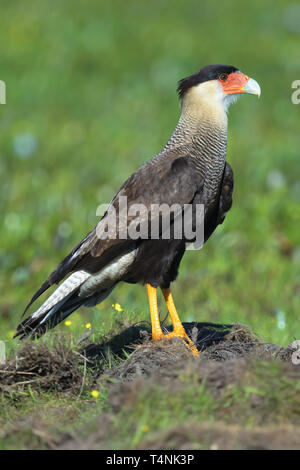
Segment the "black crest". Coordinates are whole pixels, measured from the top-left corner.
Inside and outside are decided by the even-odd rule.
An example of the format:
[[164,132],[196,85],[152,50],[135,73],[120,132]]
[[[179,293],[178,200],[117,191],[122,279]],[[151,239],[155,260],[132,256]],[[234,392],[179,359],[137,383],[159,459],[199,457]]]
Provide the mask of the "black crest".
[[218,78],[221,73],[229,74],[238,70],[236,67],[229,65],[223,65],[217,64],[219,65],[209,65],[204,67],[194,74],[179,81],[177,90],[180,98],[182,98],[188,89],[199,84],[210,80],[214,80]]

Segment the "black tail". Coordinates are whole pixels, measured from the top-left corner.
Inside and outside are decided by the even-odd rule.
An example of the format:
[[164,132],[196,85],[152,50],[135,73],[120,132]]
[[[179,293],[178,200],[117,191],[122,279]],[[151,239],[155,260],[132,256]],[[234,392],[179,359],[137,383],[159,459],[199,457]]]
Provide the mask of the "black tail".
[[56,304],[53,308],[39,316],[35,318],[34,314],[30,316],[18,325],[16,334],[13,337],[18,337],[22,340],[27,337],[31,337],[31,339],[37,338],[43,335],[47,331],[55,327],[59,323],[69,316],[72,312],[84,304],[88,300],[78,296],[78,291],[70,293],[72,294],[66,297]]

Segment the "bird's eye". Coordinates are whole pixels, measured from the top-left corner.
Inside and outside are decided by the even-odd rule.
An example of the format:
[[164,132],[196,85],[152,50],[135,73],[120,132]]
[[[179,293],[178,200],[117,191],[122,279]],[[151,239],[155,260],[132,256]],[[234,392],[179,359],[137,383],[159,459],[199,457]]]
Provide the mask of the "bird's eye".
[[228,74],[224,73],[223,73],[219,75],[219,80],[226,82],[225,81],[227,80],[228,76]]

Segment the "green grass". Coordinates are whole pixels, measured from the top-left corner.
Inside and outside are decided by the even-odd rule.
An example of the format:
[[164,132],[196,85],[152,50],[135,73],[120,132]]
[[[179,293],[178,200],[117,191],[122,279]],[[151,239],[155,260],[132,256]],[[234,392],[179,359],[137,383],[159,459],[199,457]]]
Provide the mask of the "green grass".
[[[114,449],[130,449],[143,448],[149,439],[155,439],[169,430],[175,429],[180,430],[182,426],[190,427],[190,432],[185,433],[190,443],[194,442],[195,448],[209,447],[211,443],[198,439],[192,430],[203,423],[218,427],[219,423],[239,426],[240,430],[271,429],[275,432],[278,426],[300,426],[299,377],[288,371],[286,365],[259,360],[255,360],[244,366],[243,376],[227,378],[227,385],[217,388],[204,380],[200,381],[197,372],[192,369],[183,370],[176,379],[164,383],[156,379],[135,382],[124,385],[120,388],[115,381],[100,382],[96,387],[101,392],[97,398],[92,398],[91,391],[86,388],[80,397],[40,391],[29,391],[25,397],[14,401],[8,397],[1,399],[0,428],[0,449],[44,449],[54,447],[74,438],[89,442],[97,448]],[[171,440],[168,444],[172,448]]]
[[[298,58],[298,36],[290,30],[286,19],[288,3],[283,1],[245,4],[235,1],[222,5],[218,2],[142,2],[126,2],[82,1],[71,2],[52,2],[6,3],[2,6],[3,23],[0,34],[2,49],[0,78],[7,84],[7,104],[0,106],[1,137],[0,186],[3,226],[0,234],[1,252],[1,310],[0,339],[11,338],[25,304],[49,273],[68,252],[97,222],[96,211],[98,204],[109,201],[124,180],[141,164],[160,150],[168,138],[178,119],[179,109],[175,91],[177,80],[208,63],[233,63],[261,83],[262,95],[260,101],[244,95],[230,111],[228,158],[235,172],[234,204],[225,222],[201,251],[186,253],[174,291],[178,309],[183,319],[235,322],[247,322],[267,340],[285,345],[300,334],[298,318],[299,306],[299,186],[297,179],[299,152],[299,107],[290,104],[291,82],[300,76]],[[140,286],[121,285],[99,309],[82,310],[76,334],[83,332],[85,323],[90,322],[97,328],[110,321],[112,303],[118,301],[127,312],[142,311],[145,319],[148,315],[145,292]],[[278,329],[278,315],[284,315],[283,329]]]
[[[25,304],[47,275],[65,255],[97,222],[96,211],[98,204],[108,202],[123,181],[144,161],[159,151],[175,126],[179,111],[175,90],[177,80],[207,63],[233,63],[260,82],[262,90],[261,101],[249,96],[241,98],[230,114],[228,159],[234,168],[236,185],[233,207],[224,224],[201,251],[187,253],[181,267],[179,279],[174,288],[176,302],[183,319],[222,321],[246,321],[266,339],[283,344],[300,335],[297,317],[299,310],[299,187],[297,180],[299,137],[299,108],[290,102],[290,83],[300,75],[296,59],[299,38],[288,29],[286,22],[287,2],[255,2],[247,6],[234,1],[221,6],[218,2],[151,2],[117,2],[91,1],[86,4],[78,0],[76,4],[67,2],[37,2],[6,4],[2,6],[3,24],[0,34],[1,44],[7,44],[2,54],[1,77],[7,84],[7,105],[0,106],[1,132],[1,202],[4,225],[0,235],[1,261],[2,318],[0,332],[1,339],[10,338]],[[112,302],[119,301],[127,311],[147,309],[145,294],[140,286],[119,286],[99,310],[82,312],[82,323],[92,321],[98,325],[110,319]],[[277,330],[277,312],[285,312],[285,329]],[[29,141],[25,155],[17,150],[24,140]]]

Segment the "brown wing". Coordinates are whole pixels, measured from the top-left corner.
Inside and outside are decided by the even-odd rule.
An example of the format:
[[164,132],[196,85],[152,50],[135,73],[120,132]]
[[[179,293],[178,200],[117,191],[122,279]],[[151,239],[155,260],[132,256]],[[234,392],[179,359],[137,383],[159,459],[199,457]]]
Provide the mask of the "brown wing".
[[[151,219],[151,213],[150,208],[151,204],[160,204],[165,203],[169,205],[178,204],[181,208],[193,200],[195,193],[201,189],[204,183],[197,178],[190,156],[176,148],[176,151],[161,154],[146,163],[141,167],[125,182],[111,202],[106,213],[95,228],[90,232],[85,237],[58,266],[35,294],[26,308],[24,313],[37,298],[54,283],[58,283],[68,274],[76,270],[82,269],[88,272],[96,272],[116,257],[129,250],[136,242],[129,239],[122,239],[110,236],[107,227],[115,225],[110,223],[110,208],[114,207],[117,218],[117,224],[120,228],[131,223],[135,216],[125,218],[119,214],[118,210],[120,198],[123,197],[127,198],[127,206],[128,212],[133,204],[143,204],[147,209],[147,217]],[[101,238],[104,233],[106,238]]]
[[223,223],[227,213],[230,209],[232,205],[232,200],[234,185],[234,180],[233,171],[230,165],[226,162],[224,170],[223,176],[220,193],[219,204],[216,210],[210,218],[205,225],[205,241],[209,238],[218,225]]
[[232,199],[234,187],[234,180],[233,171],[230,165],[226,161],[224,172],[220,198],[219,208],[217,220],[218,224],[220,224],[225,220],[226,214],[230,209],[232,205]]

